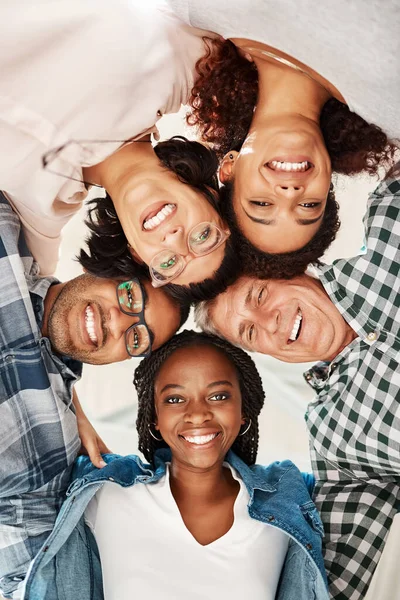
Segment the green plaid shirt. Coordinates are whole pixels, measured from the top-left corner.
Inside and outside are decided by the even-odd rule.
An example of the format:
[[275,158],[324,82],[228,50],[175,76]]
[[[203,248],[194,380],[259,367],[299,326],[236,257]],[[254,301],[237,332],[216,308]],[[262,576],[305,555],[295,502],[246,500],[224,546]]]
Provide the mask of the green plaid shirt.
[[400,163],[396,175],[383,181],[370,197],[364,221],[367,247],[365,253],[349,259],[336,260],[333,264],[320,267],[318,271],[319,278],[330,298],[357,336],[331,363],[320,363],[305,374],[305,378],[318,392],[317,398],[309,405],[306,419],[311,436],[311,458],[316,479],[315,500],[325,526],[325,563],[328,575],[331,596],[337,600],[357,600],[364,597],[382,552],[393,517],[400,508],[400,282],[399,276],[400,248]]

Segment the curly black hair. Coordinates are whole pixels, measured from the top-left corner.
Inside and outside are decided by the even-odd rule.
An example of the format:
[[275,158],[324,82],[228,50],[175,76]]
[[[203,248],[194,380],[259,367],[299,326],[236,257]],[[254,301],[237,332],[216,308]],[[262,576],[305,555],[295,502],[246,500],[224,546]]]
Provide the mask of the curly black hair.
[[[135,262],[129,249],[127,240],[110,195],[90,200],[88,215],[85,222],[91,233],[86,239],[87,250],[81,249],[77,257],[81,265],[91,274],[109,278],[123,277],[128,278],[135,277],[150,278],[147,265]],[[221,213],[219,200],[217,170],[218,161],[214,152],[198,142],[188,140],[182,136],[175,136],[169,140],[156,144],[154,150],[161,163],[176,174],[181,181],[200,191],[217,212]],[[232,241],[228,238],[225,247],[225,256],[219,268],[212,277],[198,283],[192,283],[186,286],[171,284],[165,285],[165,290],[173,297],[183,303],[198,301],[215,296],[224,291],[237,277],[237,263]]]
[[232,240],[237,250],[240,266],[241,274],[252,276],[262,279],[289,279],[304,273],[310,263],[320,263],[320,258],[335,238],[340,227],[339,206],[336,200],[333,185],[331,185],[322,222],[318,230],[310,241],[303,247],[295,251],[277,254],[269,253],[260,250],[245,237],[240,230],[232,204],[234,189],[234,183],[226,183],[220,190],[223,216],[230,228]]
[[259,435],[258,417],[263,406],[265,397],[260,376],[254,362],[245,351],[216,336],[189,330],[186,330],[175,336],[150,356],[142,361],[135,371],[134,382],[138,396],[138,414],[136,423],[139,439],[139,449],[150,463],[154,465],[154,454],[158,448],[169,448],[164,440],[157,441],[150,434],[150,429],[156,418],[154,403],[154,385],[157,374],[165,361],[178,349],[201,345],[211,346],[222,352],[233,364],[237,372],[242,398],[242,409],[244,417],[251,422],[249,430],[242,436],[238,436],[232,446],[232,450],[248,465],[254,464],[257,456]]

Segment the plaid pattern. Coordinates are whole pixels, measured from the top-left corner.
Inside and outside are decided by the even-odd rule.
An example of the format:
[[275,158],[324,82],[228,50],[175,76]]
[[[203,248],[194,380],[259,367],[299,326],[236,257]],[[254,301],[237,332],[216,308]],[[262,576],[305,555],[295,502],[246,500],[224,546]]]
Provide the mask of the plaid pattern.
[[382,552],[393,517],[400,508],[400,293],[399,265],[400,257],[400,168],[398,179],[391,178],[382,182],[370,197],[364,220],[367,246],[364,253],[350,259],[343,259],[319,268],[319,279],[335,305],[358,336],[330,364],[320,363],[304,375],[317,392],[317,397],[309,406],[306,418],[311,437],[311,456],[316,479],[315,500],[325,526],[325,562],[328,574],[331,596],[337,600],[357,600],[364,597]]
[[72,465],[80,446],[72,400],[72,385],[80,375],[81,365],[75,361],[61,360],[52,353],[48,339],[41,337],[40,326],[43,315],[43,300],[51,283],[57,280],[38,277],[38,267],[31,257],[21,234],[19,221],[4,196],[0,193],[0,446],[0,592],[9,597],[24,578],[29,564],[52,528],[69,482]]

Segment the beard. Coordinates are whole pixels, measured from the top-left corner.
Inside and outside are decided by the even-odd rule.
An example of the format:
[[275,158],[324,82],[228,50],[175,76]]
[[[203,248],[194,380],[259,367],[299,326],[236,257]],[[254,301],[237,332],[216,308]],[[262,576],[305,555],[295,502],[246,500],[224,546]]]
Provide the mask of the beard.
[[101,306],[90,298],[91,295],[90,290],[94,285],[98,285],[98,279],[88,274],[84,274],[66,283],[55,300],[49,315],[48,322],[48,337],[54,350],[59,354],[68,356],[85,363],[94,364],[105,364],[104,359],[97,359],[96,354],[97,348],[90,350],[78,348],[71,337],[70,327],[68,317],[72,309],[78,304],[82,304],[82,312],[89,303],[97,305],[101,317],[104,336],[103,345],[106,343],[107,330],[105,326],[105,317]]

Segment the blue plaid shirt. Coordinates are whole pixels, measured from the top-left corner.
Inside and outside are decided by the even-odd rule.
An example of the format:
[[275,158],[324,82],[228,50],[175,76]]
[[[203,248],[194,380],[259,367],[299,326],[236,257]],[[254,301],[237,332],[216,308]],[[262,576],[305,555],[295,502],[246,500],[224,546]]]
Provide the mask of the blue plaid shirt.
[[51,284],[57,281],[53,278],[40,278],[38,268],[27,248],[22,234],[19,220],[4,195],[0,193],[0,493],[0,593],[9,598],[25,577],[29,564],[52,529],[69,483],[73,463],[80,447],[80,443],[72,399],[72,387],[81,374],[81,364],[65,357],[61,358],[53,353],[48,339],[43,337],[40,332],[44,309],[44,299]]

